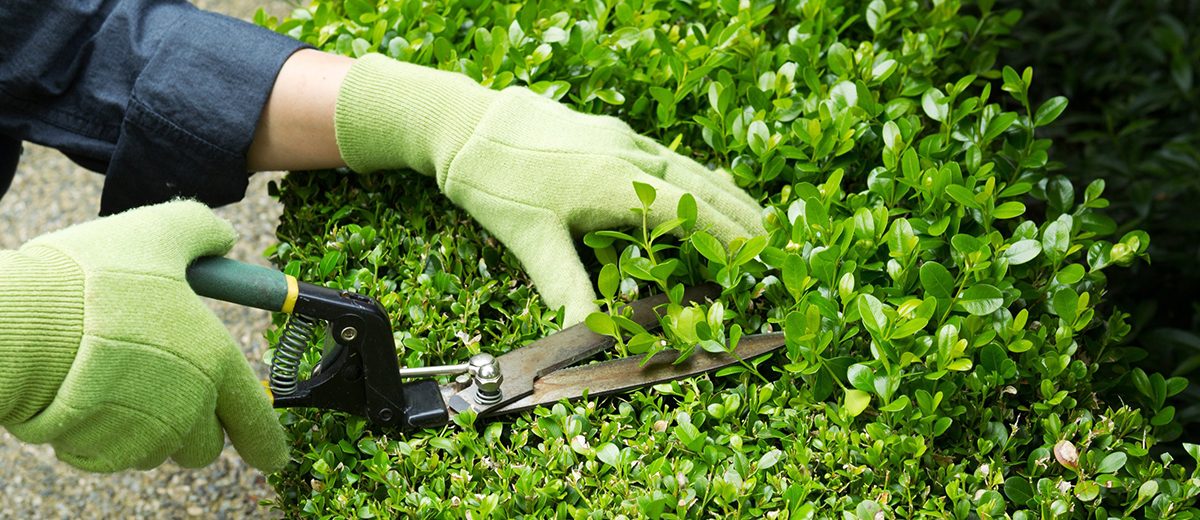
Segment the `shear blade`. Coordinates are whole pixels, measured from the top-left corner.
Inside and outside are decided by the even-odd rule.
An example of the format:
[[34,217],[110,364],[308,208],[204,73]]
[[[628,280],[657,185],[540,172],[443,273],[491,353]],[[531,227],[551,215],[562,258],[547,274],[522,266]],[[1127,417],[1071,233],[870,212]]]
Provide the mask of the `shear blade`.
[[[501,385],[502,400],[489,404],[481,404],[474,384],[447,396],[446,402],[452,413],[458,413],[470,408],[483,415],[504,407],[533,393],[536,381],[542,377],[592,357],[599,352],[614,345],[612,338],[594,333],[583,324],[578,324],[497,357],[504,379]],[[633,312],[631,320],[650,331],[659,327],[658,308],[669,302],[665,293],[630,303]],[[687,289],[682,299],[683,304],[703,302],[720,294],[719,288],[710,284]]]
[[673,364],[680,354],[672,349],[653,355],[648,362],[642,365],[643,357],[630,357],[553,371],[535,380],[532,393],[520,399],[489,411],[487,415],[496,415],[517,412],[567,399],[575,399],[584,395],[599,396],[654,385],[708,372],[735,364],[742,360],[749,360],[771,352],[785,345],[783,333],[772,333],[743,337],[733,354],[698,351],[679,364]]

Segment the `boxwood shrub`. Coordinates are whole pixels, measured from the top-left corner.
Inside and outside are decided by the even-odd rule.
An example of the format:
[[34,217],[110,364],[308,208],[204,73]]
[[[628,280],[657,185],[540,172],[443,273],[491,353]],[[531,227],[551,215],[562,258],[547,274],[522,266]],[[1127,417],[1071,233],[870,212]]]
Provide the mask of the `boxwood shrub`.
[[[1144,260],[1150,238],[1109,218],[1103,178],[1082,185],[1049,167],[1053,143],[1041,135],[1069,106],[1029,70],[1006,67],[995,60],[1021,15],[986,1],[701,0],[652,1],[320,0],[280,21],[260,14],[257,22],[325,49],[353,56],[373,52],[466,74],[492,89],[520,84],[586,112],[614,115],[687,156],[728,171],[764,204],[768,234],[722,246],[697,225],[686,199],[667,229],[614,229],[585,236],[580,246],[593,266],[604,311],[588,318],[589,325],[620,340],[612,355],[644,355],[662,348],[724,350],[748,333],[784,331],[787,349],[722,371],[613,397],[562,403],[494,421],[463,414],[447,428],[404,433],[377,429],[344,414],[297,409],[281,415],[293,436],[293,463],[270,479],[280,494],[272,505],[290,516],[459,518],[466,517],[1029,518],[1197,518],[1200,446],[1173,442],[1181,430],[1167,399],[1183,391],[1187,382],[1133,367],[1147,352],[1127,343],[1128,315],[1105,301],[1108,273]],[[292,275],[375,296],[392,315],[401,363],[412,366],[462,361],[474,352],[504,352],[557,329],[562,314],[543,305],[512,255],[441,195],[430,180],[408,172],[294,172],[275,188],[286,209],[271,256]],[[642,331],[622,319],[625,301],[707,280],[720,284],[723,295],[710,305],[668,306],[661,333]],[[653,191],[630,185],[632,211],[645,211]]]

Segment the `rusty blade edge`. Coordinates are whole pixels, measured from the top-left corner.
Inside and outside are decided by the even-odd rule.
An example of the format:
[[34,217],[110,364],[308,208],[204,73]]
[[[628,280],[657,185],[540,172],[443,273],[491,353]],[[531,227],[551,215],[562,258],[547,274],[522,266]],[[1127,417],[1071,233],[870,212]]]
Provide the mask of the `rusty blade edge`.
[[[613,345],[612,338],[594,333],[586,325],[581,323],[550,335],[497,357],[504,379],[501,388],[504,398],[498,403],[491,405],[478,404],[474,384],[447,397],[447,406],[454,412],[460,412],[468,408],[473,408],[484,414],[530,395],[535,389],[535,382],[542,376],[570,366],[589,358]],[[629,303],[633,311],[632,320],[650,331],[659,328],[658,308],[669,302],[667,294],[660,294]],[[706,284],[686,289],[683,302],[704,302],[720,295],[720,288],[713,284]]]
[[643,357],[629,357],[559,370],[546,375],[535,382],[533,393],[487,413],[489,416],[523,411],[538,406],[581,397],[586,390],[589,397],[611,394],[661,383],[701,374],[736,364],[739,358],[748,361],[778,349],[785,345],[783,333],[770,333],[743,337],[735,351],[736,357],[727,353],[710,353],[702,350],[696,352],[686,360],[678,364],[672,364],[678,356],[678,352],[674,350],[663,351],[653,356],[644,366],[640,366]]

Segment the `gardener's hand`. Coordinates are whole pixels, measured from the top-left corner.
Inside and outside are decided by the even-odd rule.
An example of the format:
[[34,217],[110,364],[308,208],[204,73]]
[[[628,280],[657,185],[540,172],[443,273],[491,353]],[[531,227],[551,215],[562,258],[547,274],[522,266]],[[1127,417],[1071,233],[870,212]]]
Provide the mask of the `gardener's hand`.
[[640,135],[615,118],[581,114],[523,88],[512,87],[496,93],[480,86],[464,76],[403,63],[378,55],[368,55],[352,66],[339,93],[335,122],[341,156],[351,168],[361,172],[407,167],[435,177],[444,194],[471,214],[517,255],[544,299],[553,306],[566,305],[566,324],[578,323],[595,308],[593,286],[575,250],[572,236],[596,229],[640,225],[640,217],[629,209],[640,206],[631,181],[652,185],[659,194],[651,211],[652,224],[675,217],[675,204],[685,192],[697,198],[699,224],[723,242],[762,234],[759,205],[733,183],[726,173],[708,169]]
[[288,457],[283,431],[263,389],[222,323],[204,306],[185,281],[185,268],[195,257],[225,254],[237,238],[232,227],[195,202],[175,202],[125,212],[38,238],[16,251],[0,251],[0,422],[20,440],[51,444],[61,460],[85,470],[105,472],[157,466],[170,457],[182,466],[197,467],[212,463],[223,448],[226,431],[244,460],[266,472],[280,469]]

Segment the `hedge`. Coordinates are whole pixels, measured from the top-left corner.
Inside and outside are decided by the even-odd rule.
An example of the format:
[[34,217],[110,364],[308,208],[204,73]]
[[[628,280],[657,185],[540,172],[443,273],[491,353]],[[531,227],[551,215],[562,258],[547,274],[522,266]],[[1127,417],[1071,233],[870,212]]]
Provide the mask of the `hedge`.
[[[656,238],[646,229],[609,230],[582,238],[606,312],[590,316],[588,324],[621,339],[612,356],[727,348],[743,334],[783,330],[785,351],[722,372],[613,397],[570,402],[492,421],[461,414],[451,427],[404,433],[377,429],[344,414],[298,409],[281,414],[293,438],[293,463],[270,479],[280,494],[273,505],[289,516],[454,518],[509,517],[1025,518],[1198,517],[1200,446],[1177,442],[1181,428],[1167,399],[1183,391],[1188,381],[1136,368],[1146,351],[1126,342],[1130,316],[1106,302],[1108,274],[1143,261],[1151,238],[1106,216],[1105,181],[1077,183],[1050,160],[1053,143],[1042,136],[1069,104],[1033,80],[1033,70],[1008,68],[995,61],[1021,14],[982,2],[679,0],[497,2],[485,0],[318,1],[281,21],[259,14],[259,23],[334,52],[355,56],[373,52],[466,74],[492,89],[520,84],[586,112],[614,115],[681,153],[729,171],[766,206],[766,234],[723,247],[697,226],[683,203],[671,233]],[[511,254],[439,194],[431,180],[409,173],[293,172],[275,189],[286,208],[271,257],[293,275],[378,297],[393,318],[401,363],[411,366],[457,362],[480,351],[503,352],[556,330],[562,315],[542,303]],[[623,302],[705,280],[720,283],[723,295],[712,305],[669,307],[661,336],[622,327]],[[645,212],[647,192],[630,185],[631,209]]]

